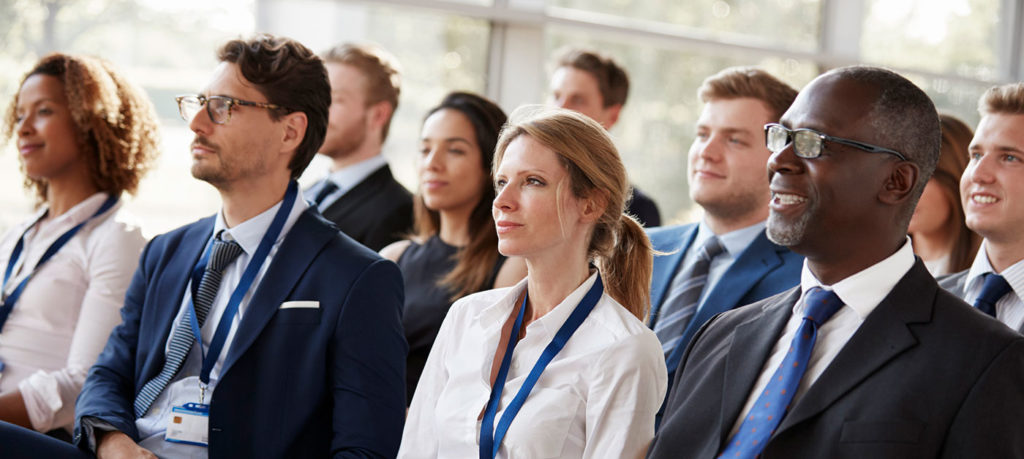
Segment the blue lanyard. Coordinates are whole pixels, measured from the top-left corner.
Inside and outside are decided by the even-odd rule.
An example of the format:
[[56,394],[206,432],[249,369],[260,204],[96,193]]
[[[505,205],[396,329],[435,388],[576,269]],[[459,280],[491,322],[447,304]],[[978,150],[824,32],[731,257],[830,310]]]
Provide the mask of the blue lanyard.
[[3,296],[0,300],[0,330],[1,330],[23,291],[29,281],[41,268],[48,261],[88,222],[112,208],[119,201],[119,197],[111,194],[96,212],[87,219],[72,228],[60,236],[44,253],[30,273],[7,295],[7,286],[12,274],[14,266],[20,257],[24,247],[24,239],[29,230],[37,224],[38,220],[28,227],[18,240],[8,262],[4,275],[2,288]]
[[593,309],[603,293],[603,283],[599,273],[594,284],[558,331],[544,350],[516,395],[503,412],[495,430],[494,421],[500,402],[504,385],[506,381],[511,359],[523,321],[528,295],[524,293],[524,298],[512,330],[508,344],[483,417],[480,433],[479,450],[481,459],[493,459],[497,454],[501,443],[510,425],[546,367],[560,351]]
[[[205,392],[205,386],[209,384],[209,376],[212,369],[222,351],[234,317],[242,300],[252,285],[256,276],[277,239],[292,208],[297,194],[297,182],[291,181],[286,192],[282,203],[268,229],[255,252],[246,267],[238,284],[231,295],[227,306],[218,324],[212,341],[208,350],[204,354],[200,329],[197,322],[193,300],[189,299],[189,308],[192,315],[191,326],[194,338],[198,341],[202,358],[202,365],[199,377],[201,382],[201,390]],[[207,248],[192,273],[192,283],[193,297],[207,265],[213,244],[208,242]]]

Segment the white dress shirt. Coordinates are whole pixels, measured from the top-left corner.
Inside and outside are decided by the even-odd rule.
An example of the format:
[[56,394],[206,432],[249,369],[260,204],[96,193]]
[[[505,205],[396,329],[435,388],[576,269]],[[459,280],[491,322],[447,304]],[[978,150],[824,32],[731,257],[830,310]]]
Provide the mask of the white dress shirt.
[[[698,304],[697,313],[703,308],[705,298],[713,290],[720,279],[736,260],[765,229],[766,222],[762,221],[753,225],[717,236],[724,250],[710,262],[707,279]],[[684,272],[686,267],[692,266],[696,259],[699,250],[708,239],[715,235],[703,220],[698,227],[698,232],[679,266],[676,276]]]
[[903,246],[889,257],[830,286],[823,285],[809,269],[805,259],[801,275],[801,297],[794,305],[792,314],[761,371],[760,375],[740,415],[736,420],[729,436],[735,435],[746,416],[787,354],[794,336],[803,320],[805,307],[804,299],[809,289],[816,287],[834,291],[844,304],[818,331],[816,342],[811,354],[809,363],[792,401],[794,405],[827,368],[868,316],[890,292],[914,264],[916,260],[908,237]]
[[314,198],[323,187],[326,181],[331,181],[338,186],[337,190],[327,195],[317,207],[321,212],[329,207],[346,193],[379,169],[387,165],[386,159],[379,154],[360,162],[338,170],[331,172],[325,179],[318,182],[309,189],[309,195]]
[[[202,363],[198,346],[193,345],[180,371],[161,393],[144,416],[136,420],[141,446],[161,457],[207,457],[208,450],[204,447],[165,441],[164,436],[171,408],[188,403],[199,403],[199,375]],[[213,236],[222,230],[221,237],[225,240],[235,240],[245,250],[237,259],[226,267],[215,299],[205,322],[200,332],[203,339],[203,349],[207,350],[231,296],[252,256],[283,202],[279,202],[268,210],[228,230],[221,211],[216,217]],[[295,203],[280,233],[251,286],[241,301],[238,311],[232,322],[224,347],[210,373],[210,382],[206,391],[205,403],[209,403],[216,386],[224,360],[228,354],[233,338],[251,300],[287,233],[308,206],[299,189]],[[189,307],[191,296],[190,282],[184,294],[165,347],[166,353],[176,327]]]
[[[667,372],[657,335],[605,293],[559,354],[550,362],[505,434],[497,458],[600,457],[638,457],[644,454],[654,432],[654,417],[663,400],[667,384]],[[414,396],[406,422],[399,457],[411,458],[458,457],[478,457],[480,418],[491,392],[490,374],[503,325],[512,312],[526,284],[525,279],[515,286],[477,293],[458,300],[447,315],[434,344]],[[595,282],[595,273],[550,312],[527,326],[524,338],[515,346],[495,425],[524,382],[546,346]]]
[[[1024,272],[1024,260],[1020,260],[1000,273],[1013,290],[996,302],[995,309],[997,319],[1013,329],[1020,331],[1024,325]],[[973,305],[980,293],[983,285],[985,274],[995,272],[987,256],[987,241],[983,241],[965,280],[965,302]]]
[[[70,429],[74,416],[74,405],[88,371],[105,345],[111,330],[121,321],[119,312],[127,289],[137,265],[139,256],[146,242],[138,226],[122,209],[120,203],[83,226],[28,282],[0,334],[0,359],[6,366],[0,379],[0,392],[20,390],[33,428],[43,432],[62,427]],[[9,293],[34,269],[43,254],[57,238],[95,213],[109,197],[104,193],[96,193],[59,216],[44,219],[25,232],[27,228],[42,217],[46,209],[41,210],[29,220],[11,229],[0,242],[0,269],[5,269],[18,239],[25,233],[24,248],[6,288]]]

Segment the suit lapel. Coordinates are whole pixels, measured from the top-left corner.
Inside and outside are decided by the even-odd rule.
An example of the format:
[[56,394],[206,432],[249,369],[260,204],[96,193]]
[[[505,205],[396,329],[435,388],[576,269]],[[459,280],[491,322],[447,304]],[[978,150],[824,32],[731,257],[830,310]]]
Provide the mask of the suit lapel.
[[288,233],[275,254],[270,265],[253,295],[231,343],[220,375],[221,379],[253,343],[277,311],[278,307],[287,299],[295,286],[322,248],[330,239],[338,234],[336,228],[321,223],[314,208],[310,207],[302,214]]
[[821,412],[894,358],[917,344],[917,340],[907,326],[912,323],[930,322],[938,286],[919,259],[912,268],[866,319],[818,379],[797,402],[776,431],[780,432]]
[[726,441],[731,430],[759,376],[766,361],[792,312],[792,307],[799,298],[801,290],[797,287],[790,290],[784,295],[764,305],[761,313],[736,327],[732,335],[732,342],[727,353],[722,386],[722,403],[720,417],[722,423],[719,427],[719,446]]
[[697,233],[698,225],[694,224],[681,233],[674,243],[664,250],[669,254],[654,257],[654,267],[652,281],[652,294],[651,317],[655,317],[660,310],[665,297],[688,249],[692,243]]
[[700,305],[697,312],[685,329],[679,346],[669,355],[667,366],[675,369],[690,339],[705,322],[718,313],[740,306],[739,302],[748,291],[767,274],[783,263],[776,251],[776,246],[770,242],[763,231],[737,258],[719,279],[711,292],[706,295]]
[[330,220],[335,220],[353,213],[354,209],[362,204],[375,194],[381,184],[392,178],[389,167],[385,165],[373,173],[357,184],[324,210],[323,215]]
[[151,339],[146,347],[152,356],[144,363],[142,383],[146,382],[163,369],[165,355],[164,349],[171,332],[175,328],[174,319],[181,308],[181,304],[191,273],[212,233],[214,217],[208,217],[185,229],[170,259],[160,272],[155,274],[159,276],[156,292],[156,298],[151,300],[158,305],[152,309],[154,315],[152,324],[156,333],[149,335]]

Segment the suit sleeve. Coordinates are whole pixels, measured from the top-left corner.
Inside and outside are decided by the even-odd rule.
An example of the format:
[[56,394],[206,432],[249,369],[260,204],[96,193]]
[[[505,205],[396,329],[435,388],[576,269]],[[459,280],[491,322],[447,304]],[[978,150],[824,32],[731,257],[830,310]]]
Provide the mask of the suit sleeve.
[[943,458],[982,457],[1024,457],[1024,419],[1021,415],[1024,411],[1024,383],[1024,339],[1016,339],[994,359],[967,396],[951,426],[942,453]]
[[405,368],[407,347],[401,323],[401,312],[404,300],[404,285],[398,267],[390,261],[378,260],[370,265],[353,284],[347,296],[335,328],[332,357],[333,427],[332,451],[333,457],[395,457],[401,438],[405,414]]
[[135,380],[134,372],[140,322],[149,280],[155,261],[147,261],[153,249],[152,241],[146,246],[125,296],[121,314],[122,322],[114,329],[96,363],[90,370],[76,404],[75,444],[86,449],[92,441],[92,428],[83,431],[82,418],[87,417],[98,419],[139,441],[133,408]]

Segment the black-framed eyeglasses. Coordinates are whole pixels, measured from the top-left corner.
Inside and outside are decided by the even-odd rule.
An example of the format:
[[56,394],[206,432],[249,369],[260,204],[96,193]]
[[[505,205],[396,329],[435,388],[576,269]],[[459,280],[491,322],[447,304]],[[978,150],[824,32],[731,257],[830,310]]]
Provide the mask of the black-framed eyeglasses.
[[213,123],[221,125],[228,123],[230,119],[233,106],[250,106],[276,110],[284,107],[270,103],[246,101],[226,96],[181,95],[174,97],[178,104],[180,116],[187,122],[191,122],[205,104],[207,113]]
[[873,153],[884,153],[893,155],[903,161],[907,160],[904,155],[894,150],[848,139],[831,136],[808,128],[790,129],[776,123],[772,123],[764,125],[767,148],[774,153],[778,153],[792,143],[797,156],[810,159],[820,157],[824,142],[829,141],[857,148],[861,150]]

